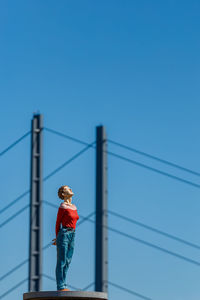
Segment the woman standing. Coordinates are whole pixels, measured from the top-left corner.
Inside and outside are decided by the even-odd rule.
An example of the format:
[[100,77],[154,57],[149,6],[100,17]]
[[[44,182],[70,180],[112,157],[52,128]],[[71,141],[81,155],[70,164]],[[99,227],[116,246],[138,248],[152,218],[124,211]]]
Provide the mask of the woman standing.
[[[66,285],[66,275],[70,264],[72,259],[74,248],[75,230],[77,221],[79,218],[76,206],[72,202],[72,197],[74,194],[69,186],[64,185],[60,187],[58,191],[58,197],[65,201],[61,203],[61,204],[58,210],[55,230],[56,232],[56,239],[53,240],[53,245],[57,245],[57,257],[56,274],[57,290],[65,291],[69,290]],[[61,223],[62,227],[60,228]]]

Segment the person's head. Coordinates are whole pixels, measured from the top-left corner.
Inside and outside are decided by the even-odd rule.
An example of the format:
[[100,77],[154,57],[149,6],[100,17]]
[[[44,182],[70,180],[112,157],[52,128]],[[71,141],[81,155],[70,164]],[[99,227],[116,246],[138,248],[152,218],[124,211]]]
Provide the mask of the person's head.
[[72,202],[70,201],[72,197],[75,194],[72,191],[72,190],[69,186],[65,185],[63,186],[61,186],[58,190],[58,197],[63,200],[67,202]]

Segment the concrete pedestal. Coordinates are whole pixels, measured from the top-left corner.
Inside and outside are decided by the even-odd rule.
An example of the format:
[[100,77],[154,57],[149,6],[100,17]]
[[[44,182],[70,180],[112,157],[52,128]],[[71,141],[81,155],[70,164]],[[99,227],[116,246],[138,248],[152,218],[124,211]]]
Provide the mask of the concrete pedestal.
[[75,291],[43,291],[39,292],[34,292],[24,293],[23,296],[23,300],[108,300],[108,296],[107,293],[99,292],[76,291]]

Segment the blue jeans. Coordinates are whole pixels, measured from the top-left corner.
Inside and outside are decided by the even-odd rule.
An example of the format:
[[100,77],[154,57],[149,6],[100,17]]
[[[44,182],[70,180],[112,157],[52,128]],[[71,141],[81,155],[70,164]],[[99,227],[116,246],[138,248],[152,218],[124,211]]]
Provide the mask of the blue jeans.
[[69,266],[71,262],[74,250],[74,245],[75,231],[72,227],[69,231],[69,228],[61,228],[58,233],[56,241],[57,249],[57,257],[56,274],[57,290],[67,288],[66,283],[66,276]]

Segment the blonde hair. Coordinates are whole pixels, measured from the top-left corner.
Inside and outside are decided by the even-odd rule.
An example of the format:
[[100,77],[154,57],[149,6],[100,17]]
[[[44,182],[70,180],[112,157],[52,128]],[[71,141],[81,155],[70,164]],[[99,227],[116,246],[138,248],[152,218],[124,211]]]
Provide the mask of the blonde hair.
[[64,194],[63,196],[64,187],[69,187],[66,185],[61,186],[58,190],[58,197],[63,200],[64,200]]

